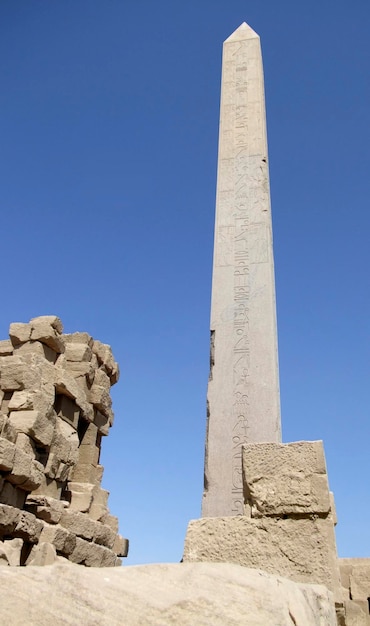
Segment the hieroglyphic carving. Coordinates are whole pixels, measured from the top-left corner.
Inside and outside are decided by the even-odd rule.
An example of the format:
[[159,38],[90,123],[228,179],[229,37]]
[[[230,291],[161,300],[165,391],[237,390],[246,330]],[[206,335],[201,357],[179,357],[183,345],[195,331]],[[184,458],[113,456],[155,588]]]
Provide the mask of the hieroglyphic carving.
[[245,23],[225,41],[223,56],[218,172],[211,317],[211,329],[215,339],[214,366],[208,388],[209,426],[207,433],[206,457],[207,487],[204,492],[202,512],[206,516],[243,514],[241,470],[241,449],[244,443],[260,441],[280,441],[279,421],[276,329],[271,228],[262,66],[259,38]]

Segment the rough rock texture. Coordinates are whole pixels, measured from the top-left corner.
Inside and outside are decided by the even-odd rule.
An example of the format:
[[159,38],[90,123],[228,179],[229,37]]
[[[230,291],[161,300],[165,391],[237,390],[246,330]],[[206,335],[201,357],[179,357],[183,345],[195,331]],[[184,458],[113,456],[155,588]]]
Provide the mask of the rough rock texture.
[[337,626],[331,594],[323,586],[299,584],[255,570],[251,570],[232,564],[199,563],[150,565],[105,570],[80,568],[70,564],[57,563],[49,567],[12,568],[0,569],[0,615],[3,623],[9,626],[51,626],[85,624],[99,626],[144,626],[148,625],[217,626]]
[[[15,323],[10,325],[10,340],[0,341],[0,565],[51,563],[57,554],[67,557],[74,562],[97,566],[120,565],[119,556],[127,556],[128,542],[118,534],[118,520],[110,515],[107,504],[108,492],[100,487],[104,468],[99,463],[102,436],[107,435],[113,420],[110,387],[118,381],[119,371],[109,346],[95,340],[87,333],[62,334],[63,327],[60,319],[55,316],[45,316],[32,319],[29,323]],[[48,545],[35,549],[41,543]]]
[[328,525],[327,521],[319,518],[314,520],[267,519],[251,519],[244,516],[221,518],[203,518],[189,522],[184,551],[184,561],[204,561],[237,563],[247,567],[258,568],[270,573],[288,577],[298,582],[314,582],[325,585],[332,590],[336,590],[339,582],[333,578],[333,569],[331,561],[330,538],[332,529]]
[[242,451],[242,468],[244,515],[224,517],[204,517],[189,523],[184,550],[184,561],[234,562],[247,567],[255,567],[276,575],[286,576],[297,582],[324,584],[333,593],[338,613],[344,613],[330,496],[322,441],[285,444],[270,443],[246,444]]
[[346,615],[346,626],[370,626],[370,558],[341,558],[339,561],[341,580],[344,591]]

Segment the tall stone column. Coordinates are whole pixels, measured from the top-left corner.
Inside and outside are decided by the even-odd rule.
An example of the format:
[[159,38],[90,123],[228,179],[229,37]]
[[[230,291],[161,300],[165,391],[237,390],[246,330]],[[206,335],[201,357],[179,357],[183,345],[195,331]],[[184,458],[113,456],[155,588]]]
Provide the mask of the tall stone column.
[[274,273],[269,186],[263,70],[259,36],[244,22],[224,43],[223,55],[215,234],[211,314],[211,365],[208,389],[208,417],[206,441],[205,482],[202,511],[203,516],[228,516],[243,514],[241,450],[243,444],[254,442],[281,442],[281,435]]

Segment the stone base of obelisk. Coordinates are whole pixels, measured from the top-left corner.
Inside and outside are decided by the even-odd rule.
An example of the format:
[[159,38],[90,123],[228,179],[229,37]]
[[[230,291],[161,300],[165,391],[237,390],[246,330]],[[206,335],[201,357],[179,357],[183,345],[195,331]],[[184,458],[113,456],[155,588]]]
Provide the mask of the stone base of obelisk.
[[322,441],[282,444],[268,443],[248,444],[243,447],[242,464],[245,515],[232,517],[205,517],[189,522],[185,543],[183,561],[207,561],[236,563],[251,568],[256,568],[300,582],[323,584],[332,592],[338,609],[342,604],[341,585],[334,530],[335,516],[333,501],[329,489]]

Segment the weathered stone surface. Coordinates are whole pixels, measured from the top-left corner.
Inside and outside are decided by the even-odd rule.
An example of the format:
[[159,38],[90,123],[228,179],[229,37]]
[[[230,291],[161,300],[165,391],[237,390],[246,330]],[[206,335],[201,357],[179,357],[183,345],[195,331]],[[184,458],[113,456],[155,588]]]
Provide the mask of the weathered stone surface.
[[13,346],[10,340],[1,340],[0,343],[0,356],[7,356],[12,354],[13,352]]
[[328,514],[331,507],[323,446],[321,441],[309,442],[305,441],[286,444],[267,443],[249,444],[243,446],[242,460],[244,492],[244,499],[251,506],[252,516],[262,515],[307,514]]
[[97,523],[94,538],[94,542],[98,544],[106,547],[112,549],[115,543],[117,537],[115,532],[107,525],[101,523]]
[[37,545],[33,546],[29,556],[26,564],[29,566],[42,566],[51,565],[56,562],[57,558],[56,550],[53,544],[46,542],[42,542]]
[[370,626],[369,604],[370,592],[370,558],[340,558],[339,562],[341,582],[345,591],[346,626]]
[[42,531],[40,535],[40,543],[44,542],[48,542],[54,545],[55,549],[59,552],[68,556],[73,552],[76,546],[76,536],[70,532],[66,529],[59,525],[50,525],[45,523],[43,527]]
[[14,531],[17,525],[20,518],[21,513],[18,509],[8,505],[4,504],[0,504],[0,536],[9,535]]
[[11,471],[13,467],[16,447],[13,443],[2,437],[0,437],[0,470],[5,471]]
[[24,505],[26,499],[27,493],[22,489],[12,484],[8,480],[4,480],[1,487],[0,494],[0,502],[4,504],[9,505],[18,509],[22,509]]
[[74,563],[82,563],[88,567],[101,567],[103,558],[105,555],[103,547],[91,542],[85,540],[77,536],[76,541],[76,546],[74,550],[70,556],[70,560]]
[[0,565],[6,565],[14,567],[20,566],[21,551],[23,546],[23,540],[19,538],[15,538],[15,539],[3,541],[0,541]]
[[65,358],[67,361],[78,362],[78,363],[91,361],[92,355],[92,351],[89,345],[85,343],[76,343],[67,343],[65,349]]
[[147,626],[157,624],[161,626],[179,625],[184,626],[235,626],[243,624],[258,626],[337,626],[331,594],[323,586],[298,584],[289,580],[230,564],[201,563],[151,565],[111,569],[108,574],[106,570],[82,568],[72,564],[58,562],[47,568],[2,569],[0,573],[0,600],[4,624],[15,626],[30,624],[46,626],[63,622],[63,626],[74,626],[78,624],[98,624],[102,626]]
[[50,497],[38,495],[29,494],[26,501],[27,510],[32,513],[38,518],[52,524],[57,524],[60,520],[63,513],[68,504],[67,502],[55,499]]
[[270,573],[283,575],[297,582],[308,582],[326,585],[334,594],[337,601],[342,600],[335,546],[334,529],[332,519],[284,519],[274,518],[252,519],[241,516],[218,518],[204,518],[189,522],[185,543],[183,560],[192,562],[201,561],[237,563],[246,567],[255,567]]
[[92,484],[69,481],[68,485],[68,489],[66,495],[70,502],[70,511],[79,511],[84,513],[88,511],[91,505],[93,498],[93,493],[94,485]]
[[47,345],[38,341],[30,341],[25,343],[14,346],[14,353],[21,356],[26,355],[37,355],[44,358],[48,361],[53,364],[55,363],[58,355],[58,353]]
[[14,530],[14,536],[22,538],[31,543],[37,543],[39,539],[43,527],[43,523],[39,520],[32,514],[26,511],[20,511],[18,521]]
[[22,432],[28,435],[41,444],[45,446],[49,446],[52,440],[56,421],[56,416],[53,414],[46,416],[39,411],[29,410],[25,411],[19,410],[10,412],[9,420],[16,430],[18,432]]
[[62,322],[60,318],[54,315],[46,315],[42,316],[38,316],[30,320],[30,325],[34,328],[41,324],[47,324],[51,326],[60,335],[63,331],[63,326]]
[[35,318],[30,322],[32,327],[30,340],[39,341],[45,344],[58,353],[63,353],[65,349],[64,341],[57,328],[58,326],[57,317],[50,321],[50,316],[42,316],[44,317]]
[[87,516],[82,513],[65,510],[61,518],[60,522],[61,526],[74,533],[75,535],[91,541],[94,537],[97,531],[96,527],[99,523],[92,520]]
[[82,344],[86,344],[91,348],[93,347],[94,341],[92,337],[86,332],[74,332],[76,333],[68,334],[64,334],[64,339],[66,344],[73,343]]
[[281,437],[273,252],[268,170],[263,72],[259,37],[245,22],[224,42],[223,55],[215,235],[211,314],[211,368],[208,387],[208,421],[206,445],[205,486],[202,509],[202,516],[238,515],[243,513],[241,470],[241,446],[246,443],[266,441],[279,442]]
[[32,329],[31,324],[19,323],[11,323],[9,329],[9,334],[11,342],[13,346],[29,341],[31,336],[31,331]]
[[117,535],[113,546],[113,551],[120,557],[126,557],[128,554],[129,544],[128,539],[125,538],[120,535]]

